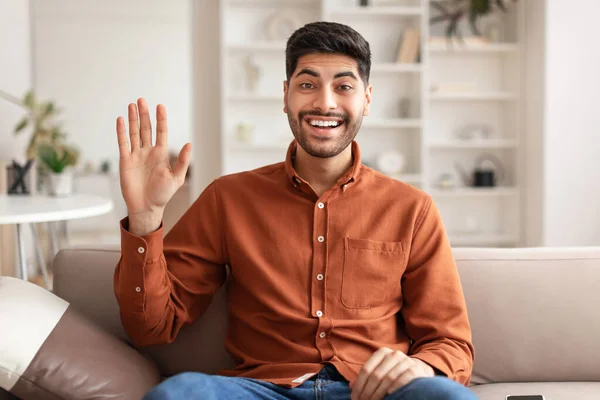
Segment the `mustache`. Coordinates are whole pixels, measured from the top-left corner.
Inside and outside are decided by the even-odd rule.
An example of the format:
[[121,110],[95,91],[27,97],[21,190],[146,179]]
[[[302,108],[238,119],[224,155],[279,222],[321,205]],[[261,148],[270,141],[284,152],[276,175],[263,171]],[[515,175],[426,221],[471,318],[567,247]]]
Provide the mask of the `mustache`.
[[309,116],[323,117],[330,118],[336,118],[341,119],[345,122],[349,122],[349,117],[347,114],[328,112],[330,113],[324,113],[316,111],[302,111],[298,113],[299,117],[299,120],[302,120],[304,117]]

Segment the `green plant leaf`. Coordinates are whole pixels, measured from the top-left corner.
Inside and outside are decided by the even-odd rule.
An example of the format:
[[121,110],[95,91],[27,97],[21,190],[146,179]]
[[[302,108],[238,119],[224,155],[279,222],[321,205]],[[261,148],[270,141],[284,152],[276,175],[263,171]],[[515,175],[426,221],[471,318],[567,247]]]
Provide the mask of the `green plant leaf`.
[[27,108],[32,109],[34,108],[35,104],[35,95],[32,89],[25,94],[23,101],[23,103]]
[[19,133],[28,126],[29,121],[27,117],[25,117],[16,125],[15,130],[15,134],[17,134]]
[[53,114],[55,110],[56,110],[55,105],[52,101],[45,103],[45,108],[43,112],[44,117],[45,116],[49,116]]
[[62,173],[66,167],[70,165],[74,165],[74,161],[76,161],[76,154],[73,154],[74,149],[67,146],[58,146],[44,143],[38,146],[38,157],[50,170],[56,173]]
[[479,16],[483,16],[489,14],[491,11],[491,0],[471,0],[470,11],[473,13],[477,14]]
[[55,148],[51,146],[47,145],[40,145],[38,148],[38,157],[51,171],[56,172],[60,172],[60,167],[58,161],[58,156]]

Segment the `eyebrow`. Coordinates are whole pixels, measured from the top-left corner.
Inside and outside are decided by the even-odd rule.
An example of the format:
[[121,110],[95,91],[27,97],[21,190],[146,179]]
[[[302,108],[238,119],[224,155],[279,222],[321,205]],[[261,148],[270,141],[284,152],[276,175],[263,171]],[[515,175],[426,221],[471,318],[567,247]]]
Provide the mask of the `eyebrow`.
[[[313,70],[306,68],[301,69],[296,75],[296,77],[301,76],[299,75],[306,74],[317,78],[321,77],[319,73]],[[349,77],[355,79],[353,80],[358,80],[358,79],[355,74],[351,71],[344,71],[338,73],[334,75],[334,79],[337,79],[343,77]]]
[[334,75],[334,79],[337,79],[343,77],[349,77],[355,79],[353,80],[358,80],[358,79],[352,71],[343,71],[345,72],[340,72]]

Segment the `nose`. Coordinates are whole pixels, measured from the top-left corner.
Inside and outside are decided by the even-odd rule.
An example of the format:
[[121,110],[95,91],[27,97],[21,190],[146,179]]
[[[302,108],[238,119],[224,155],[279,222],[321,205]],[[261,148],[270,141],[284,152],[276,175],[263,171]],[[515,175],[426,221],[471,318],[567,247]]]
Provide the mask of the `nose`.
[[321,112],[326,113],[337,108],[337,105],[335,97],[335,93],[328,87],[324,87],[317,93],[315,99],[313,103],[313,107]]

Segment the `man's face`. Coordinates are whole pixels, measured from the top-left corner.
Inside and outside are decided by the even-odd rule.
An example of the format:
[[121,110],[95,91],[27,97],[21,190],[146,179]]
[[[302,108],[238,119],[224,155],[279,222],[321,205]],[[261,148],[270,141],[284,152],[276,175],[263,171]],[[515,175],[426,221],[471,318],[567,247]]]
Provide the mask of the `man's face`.
[[316,53],[303,56],[298,60],[298,64],[289,81],[284,81],[284,111],[287,115],[293,133],[299,145],[310,155],[321,158],[334,157],[344,150],[354,139],[360,128],[363,116],[368,115],[371,101],[372,85],[366,87],[359,75],[357,61],[345,55]]

